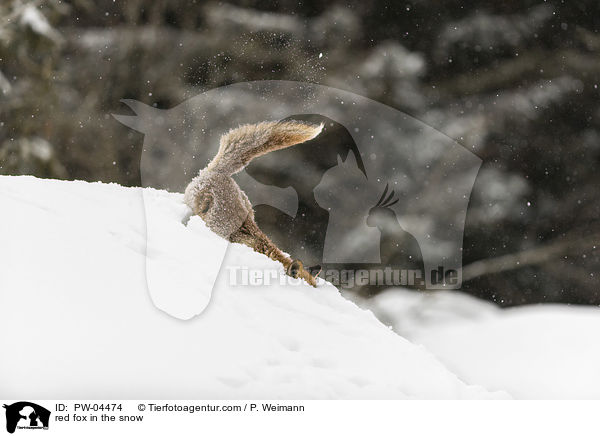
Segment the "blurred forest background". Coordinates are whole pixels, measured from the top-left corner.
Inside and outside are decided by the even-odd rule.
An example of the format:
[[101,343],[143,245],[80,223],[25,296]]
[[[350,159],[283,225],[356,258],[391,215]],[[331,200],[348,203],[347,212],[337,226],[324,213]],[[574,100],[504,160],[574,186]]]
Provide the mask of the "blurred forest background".
[[187,0],[39,0],[3,0],[0,4],[0,174],[29,174],[41,177],[111,182],[132,186],[140,186],[140,158],[143,136],[119,123],[108,114],[123,111],[122,98],[136,99],[159,108],[170,108],[207,89],[247,80],[283,79],[317,83],[344,89],[374,99],[414,116],[474,151],[483,161],[473,192],[466,222],[463,255],[464,291],[504,306],[546,302],[600,305],[600,4],[596,1],[453,1],[429,0],[352,2],[242,0],[226,2],[206,2]]

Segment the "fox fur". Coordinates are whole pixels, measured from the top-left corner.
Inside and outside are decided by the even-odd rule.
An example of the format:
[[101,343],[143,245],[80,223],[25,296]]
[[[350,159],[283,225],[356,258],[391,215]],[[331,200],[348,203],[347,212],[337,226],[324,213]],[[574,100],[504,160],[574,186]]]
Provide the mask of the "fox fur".
[[299,260],[293,260],[279,249],[259,228],[255,221],[253,208],[247,196],[231,177],[245,168],[252,159],[265,154],[313,139],[322,131],[323,124],[317,125],[296,121],[275,121],[242,125],[221,136],[219,149],[215,157],[190,183],[185,190],[184,201],[192,210],[194,214],[200,216],[211,230],[229,241],[244,244],[282,264],[287,274],[293,277],[299,277],[316,287],[316,280],[303,266]]

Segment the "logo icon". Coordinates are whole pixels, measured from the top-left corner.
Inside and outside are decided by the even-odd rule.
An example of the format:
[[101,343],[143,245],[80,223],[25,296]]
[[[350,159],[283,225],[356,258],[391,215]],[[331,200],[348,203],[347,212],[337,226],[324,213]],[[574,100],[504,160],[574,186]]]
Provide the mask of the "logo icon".
[[51,412],[45,408],[34,403],[21,401],[23,402],[17,402],[10,405],[2,405],[6,410],[6,428],[9,433],[14,433],[16,429],[48,429]]

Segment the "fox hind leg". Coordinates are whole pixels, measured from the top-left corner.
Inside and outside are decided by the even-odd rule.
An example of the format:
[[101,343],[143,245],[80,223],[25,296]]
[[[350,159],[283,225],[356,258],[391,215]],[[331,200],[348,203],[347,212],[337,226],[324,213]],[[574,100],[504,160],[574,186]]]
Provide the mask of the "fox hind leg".
[[313,287],[316,287],[316,281],[315,276],[311,275],[308,270],[304,269],[302,262],[298,260],[293,260],[282,252],[258,227],[251,217],[248,217],[239,229],[230,235],[229,240],[236,243],[241,243],[250,247],[255,251],[261,253],[282,264],[286,272],[286,274],[294,278],[300,278],[304,280]]

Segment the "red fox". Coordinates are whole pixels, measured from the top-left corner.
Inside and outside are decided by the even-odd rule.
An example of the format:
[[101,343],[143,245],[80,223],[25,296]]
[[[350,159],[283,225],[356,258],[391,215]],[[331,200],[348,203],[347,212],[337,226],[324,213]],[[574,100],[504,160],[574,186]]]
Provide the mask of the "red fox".
[[297,121],[276,121],[242,125],[221,136],[219,149],[215,157],[190,183],[185,190],[184,201],[192,210],[194,214],[200,216],[211,230],[229,241],[244,244],[282,264],[287,274],[294,278],[298,277],[303,279],[316,288],[316,279],[303,266],[301,261],[292,259],[281,251],[259,228],[255,221],[253,208],[247,196],[233,179],[232,175],[241,171],[256,157],[313,139],[323,130],[323,124],[316,125]]

